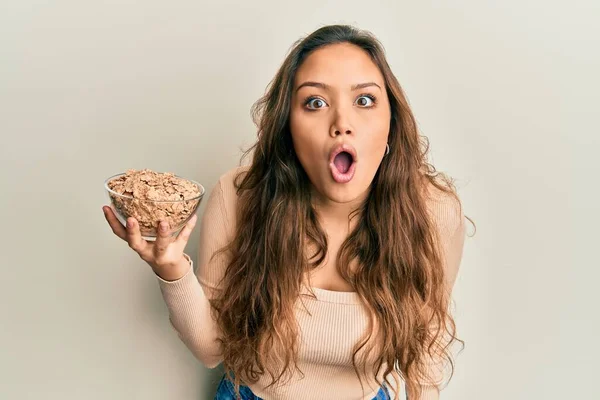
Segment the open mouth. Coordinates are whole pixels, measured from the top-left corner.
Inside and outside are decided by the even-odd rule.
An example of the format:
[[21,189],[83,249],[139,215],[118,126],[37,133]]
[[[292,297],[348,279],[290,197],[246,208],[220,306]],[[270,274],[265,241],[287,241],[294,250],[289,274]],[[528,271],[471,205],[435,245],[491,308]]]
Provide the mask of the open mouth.
[[343,152],[337,154],[334,159],[334,164],[338,171],[343,174],[347,173],[350,168],[351,164],[353,163],[353,159],[352,155],[347,152],[343,151]]
[[330,154],[330,168],[333,179],[339,183],[347,183],[353,178],[356,166],[356,152],[353,147],[347,144],[343,144],[334,148]]

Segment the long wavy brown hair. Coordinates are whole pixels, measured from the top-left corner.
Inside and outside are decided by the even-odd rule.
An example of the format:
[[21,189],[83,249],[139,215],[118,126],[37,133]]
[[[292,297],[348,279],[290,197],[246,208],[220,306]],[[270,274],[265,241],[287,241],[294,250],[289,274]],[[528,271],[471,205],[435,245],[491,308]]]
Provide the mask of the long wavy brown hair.
[[[221,295],[211,301],[222,335],[223,365],[233,379],[237,394],[240,384],[256,383],[261,375],[269,373],[273,385],[291,376],[291,363],[302,374],[297,365],[299,339],[295,308],[305,276],[323,261],[327,252],[327,238],[311,202],[310,182],[294,151],[289,124],[291,98],[295,74],[306,57],[318,48],[337,43],[351,43],[365,50],[383,73],[391,109],[389,140],[390,152],[383,160],[374,178],[367,198],[355,214],[360,219],[339,250],[337,265],[341,276],[351,284],[370,312],[372,328],[377,326],[377,341],[370,340],[374,329],[354,347],[353,366],[360,380],[359,370],[366,371],[367,360],[357,355],[366,346],[366,353],[376,354],[368,373],[381,384],[376,374],[384,366],[386,382],[389,374],[404,380],[409,398],[419,398],[421,384],[428,379],[428,359],[444,359],[454,369],[450,347],[457,339],[454,321],[449,311],[449,297],[445,281],[441,251],[433,220],[427,210],[425,188],[428,182],[458,199],[453,181],[427,162],[429,143],[418,131],[417,125],[401,87],[387,63],[382,45],[372,34],[347,25],[334,25],[321,28],[295,43],[264,95],[253,106],[253,118],[258,130],[258,140],[244,155],[252,156],[250,165],[236,177],[238,200],[236,236],[225,250],[229,253],[230,261],[221,284]],[[358,267],[350,271],[351,261]]]

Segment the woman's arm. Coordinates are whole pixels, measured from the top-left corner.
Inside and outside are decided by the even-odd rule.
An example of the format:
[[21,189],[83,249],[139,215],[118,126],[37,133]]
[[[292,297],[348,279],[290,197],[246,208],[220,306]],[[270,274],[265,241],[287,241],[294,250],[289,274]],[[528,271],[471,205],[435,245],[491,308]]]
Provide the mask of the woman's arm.
[[189,271],[182,277],[174,281],[168,281],[157,276],[162,295],[169,311],[169,320],[180,338],[194,355],[208,368],[215,368],[222,360],[222,353],[220,343],[216,340],[219,336],[219,330],[213,317],[209,299],[215,297],[215,289],[227,266],[227,258],[223,252],[213,258],[214,253],[227,244],[230,238],[231,228],[227,216],[223,192],[223,183],[220,179],[207,201],[200,227],[200,237],[198,253],[198,267],[195,275],[191,261]]
[[[436,214],[440,225],[439,232],[441,240],[441,245],[444,271],[448,296],[451,296],[452,290],[457,277],[462,258],[464,246],[466,229],[465,218],[463,213],[461,204],[453,201],[451,206],[439,204],[437,206]],[[434,385],[426,385],[422,386],[422,393],[419,400],[439,400],[439,386],[444,382],[444,372],[445,360],[438,360],[432,359],[430,363],[429,373]]]

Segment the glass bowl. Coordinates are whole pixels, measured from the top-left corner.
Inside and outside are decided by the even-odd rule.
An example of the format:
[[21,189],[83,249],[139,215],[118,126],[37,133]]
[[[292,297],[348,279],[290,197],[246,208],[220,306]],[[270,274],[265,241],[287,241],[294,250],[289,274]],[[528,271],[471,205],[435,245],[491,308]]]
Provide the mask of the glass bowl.
[[120,194],[109,188],[108,184],[111,180],[119,178],[126,173],[120,173],[107,178],[104,183],[105,191],[109,201],[110,206],[119,221],[125,226],[127,218],[134,217],[138,222],[143,240],[156,241],[158,224],[163,220],[167,220],[169,224],[169,234],[173,236],[177,235],[196,212],[201,201],[205,193],[204,187],[195,181],[175,175],[176,178],[182,179],[197,186],[200,192],[198,196],[188,199],[160,201],[139,199],[129,195]]

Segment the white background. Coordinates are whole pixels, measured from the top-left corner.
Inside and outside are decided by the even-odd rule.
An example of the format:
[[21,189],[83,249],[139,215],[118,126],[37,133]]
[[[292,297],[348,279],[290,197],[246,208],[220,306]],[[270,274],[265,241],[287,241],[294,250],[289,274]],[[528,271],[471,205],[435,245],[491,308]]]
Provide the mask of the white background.
[[[170,171],[202,182],[210,192],[220,175],[238,164],[240,154],[256,137],[249,110],[268,84],[294,41],[327,23],[351,23],[375,33],[385,46],[390,64],[407,94],[423,134],[430,138],[434,166],[456,178],[466,212],[478,225],[477,235],[466,240],[463,262],[455,290],[457,324],[467,347],[458,357],[456,375],[442,395],[443,400],[600,399],[597,382],[599,352],[598,271],[598,140],[600,5],[597,1],[390,1],[212,2],[192,1],[45,1],[5,0],[0,3],[1,254],[0,399],[125,399],[158,400],[211,399],[221,370],[207,371],[186,349],[168,323],[167,312],[152,272],[125,244],[112,235],[102,216],[104,178],[129,168]],[[187,252],[196,254],[198,231],[194,233]]]

